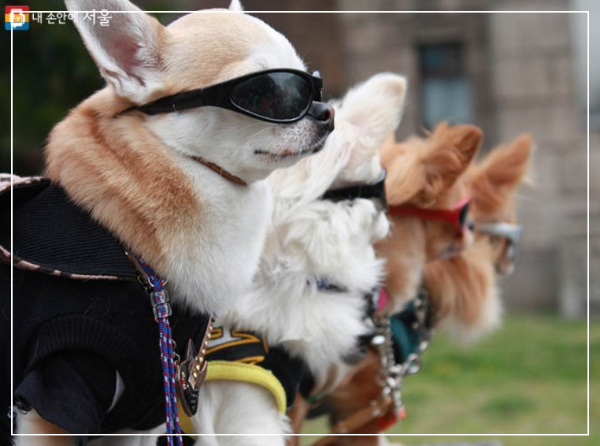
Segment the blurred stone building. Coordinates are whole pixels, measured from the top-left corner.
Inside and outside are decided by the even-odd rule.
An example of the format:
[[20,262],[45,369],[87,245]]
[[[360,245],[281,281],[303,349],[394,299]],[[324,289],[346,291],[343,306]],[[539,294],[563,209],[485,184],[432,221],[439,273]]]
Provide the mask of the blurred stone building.
[[[533,161],[532,186],[523,188],[518,201],[518,215],[525,228],[519,267],[513,276],[503,281],[504,297],[511,309],[559,310],[566,316],[586,315],[587,228],[586,49],[586,14],[550,13],[511,13],[506,11],[558,11],[587,10],[598,5],[586,0],[502,0],[491,2],[472,0],[379,0],[367,2],[372,11],[410,11],[416,9],[447,13],[401,13],[267,14],[260,16],[288,36],[311,67],[322,71],[328,92],[338,95],[351,85],[381,71],[393,71],[405,74],[409,80],[408,100],[399,136],[403,137],[433,126],[438,121],[448,119],[452,122],[472,122],[485,130],[484,153],[498,144],[508,142],[524,132],[532,133],[537,145]],[[591,256],[591,312],[600,313],[599,265],[600,249],[600,178],[592,176],[590,252]],[[244,7],[279,10],[362,10],[366,4],[361,0],[313,1],[247,1]],[[592,166],[600,164],[600,120],[592,120],[590,162]],[[595,113],[600,113],[600,95],[594,90],[595,100],[590,105]],[[451,11],[481,10],[483,6],[494,9],[488,13],[456,13]]]

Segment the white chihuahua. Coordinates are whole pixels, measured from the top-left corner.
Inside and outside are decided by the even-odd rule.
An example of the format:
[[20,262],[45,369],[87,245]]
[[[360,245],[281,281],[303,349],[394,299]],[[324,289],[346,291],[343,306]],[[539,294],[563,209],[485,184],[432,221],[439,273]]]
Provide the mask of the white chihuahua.
[[[254,365],[268,362],[268,355],[281,348],[287,354],[288,368],[299,368],[298,358],[318,380],[326,373],[331,365],[340,362],[357,349],[357,338],[371,330],[365,319],[366,297],[379,285],[384,273],[382,260],[376,258],[372,243],[386,236],[389,226],[385,213],[385,203],[364,195],[365,187],[379,182],[383,189],[382,174],[378,152],[384,140],[399,124],[406,87],[404,77],[385,73],[375,76],[350,91],[336,109],[336,127],[322,152],[289,168],[274,173],[267,179],[275,194],[274,216],[251,293],[238,301],[234,308],[218,318],[219,339],[223,332],[235,333],[232,327],[260,333],[268,345],[264,348],[267,358],[253,356]],[[285,445],[285,435],[291,430],[284,409],[293,403],[294,391],[288,392],[287,403],[281,404],[272,388],[261,382],[240,382],[230,376],[210,376],[213,363],[209,361],[209,378],[200,390],[200,407],[193,421],[195,432],[203,434],[277,434],[272,436],[216,437],[199,436],[196,445]],[[340,189],[350,191],[353,186],[364,186],[354,189],[356,196],[345,195]],[[277,366],[287,359],[279,357]]]

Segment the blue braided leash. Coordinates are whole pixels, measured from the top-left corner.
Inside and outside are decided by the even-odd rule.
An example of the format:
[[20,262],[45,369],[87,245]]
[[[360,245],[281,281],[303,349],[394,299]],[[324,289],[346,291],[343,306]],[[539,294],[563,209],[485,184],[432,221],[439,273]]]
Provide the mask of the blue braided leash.
[[172,313],[167,292],[164,288],[165,281],[156,274],[153,269],[138,256],[136,258],[139,264],[147,275],[149,283],[152,288],[150,295],[152,302],[154,315],[159,327],[161,359],[163,372],[163,380],[165,396],[166,410],[166,419],[167,441],[168,446],[174,446],[173,436],[177,437],[177,446],[183,446],[182,433],[179,419],[175,378],[176,374],[175,367],[175,353],[173,347],[174,343],[172,337],[171,327],[168,318]]

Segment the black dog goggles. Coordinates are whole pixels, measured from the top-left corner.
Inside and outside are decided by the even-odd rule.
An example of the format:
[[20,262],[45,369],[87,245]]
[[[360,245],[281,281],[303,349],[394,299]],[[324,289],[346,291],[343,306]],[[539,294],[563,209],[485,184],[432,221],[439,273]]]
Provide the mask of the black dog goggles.
[[129,110],[136,110],[151,115],[163,113],[176,112],[196,107],[211,106],[223,108],[247,115],[260,120],[276,123],[292,123],[302,119],[308,112],[314,100],[321,102],[322,80],[318,72],[311,74],[299,70],[289,69],[271,69],[246,75],[213,85],[160,98],[147,104],[133,107]]
[[385,192],[385,186],[386,170],[382,169],[380,176],[376,182],[371,184],[362,184],[334,190],[327,191],[322,197],[321,199],[337,202],[347,200],[352,200],[360,198],[367,199],[374,199],[380,201],[383,210],[387,211],[388,207]]

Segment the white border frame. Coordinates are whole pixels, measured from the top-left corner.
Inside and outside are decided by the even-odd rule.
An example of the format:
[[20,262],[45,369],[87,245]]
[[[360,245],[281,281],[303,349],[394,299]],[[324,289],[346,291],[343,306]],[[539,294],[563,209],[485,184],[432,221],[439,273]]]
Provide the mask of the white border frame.
[[[590,421],[589,346],[590,302],[589,288],[590,284],[590,189],[589,136],[590,123],[589,106],[589,11],[243,11],[249,14],[282,13],[344,14],[357,13],[375,14],[394,13],[421,13],[432,14],[455,13],[540,13],[545,14],[568,13],[586,13],[587,17],[587,118],[586,122],[587,140],[587,328],[588,332],[587,359],[587,433],[583,434],[381,434],[386,437],[509,437],[548,436],[573,437],[590,436]],[[14,28],[11,26],[10,35],[11,47],[10,51],[11,83],[11,89],[10,100],[11,104],[10,131],[10,141],[11,155],[10,159],[11,175],[14,175],[14,90]],[[13,269],[11,269],[11,390],[14,386],[12,370],[14,366],[13,355],[13,304]],[[105,11],[111,14],[116,13],[166,13],[183,14],[196,13],[201,11]],[[280,436],[275,434],[193,434],[198,436]],[[65,436],[60,434],[25,434],[15,435],[14,430],[14,423],[11,423],[11,436],[18,437],[43,436]],[[11,177],[11,191],[10,195],[11,209],[11,246],[13,246],[13,181]],[[137,434],[104,434],[101,436],[164,436],[168,434],[154,434],[141,433]],[[291,436],[321,437],[329,434],[327,432],[322,434],[287,434]],[[27,14],[38,13],[64,13],[70,11],[28,11]],[[78,12],[101,13],[100,9],[95,11],[76,11]],[[11,391],[11,407],[14,407],[13,395]],[[368,436],[363,434],[352,434],[348,436]],[[10,258],[12,265],[12,248]]]

